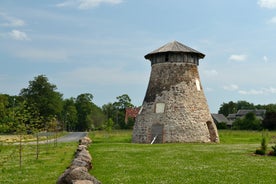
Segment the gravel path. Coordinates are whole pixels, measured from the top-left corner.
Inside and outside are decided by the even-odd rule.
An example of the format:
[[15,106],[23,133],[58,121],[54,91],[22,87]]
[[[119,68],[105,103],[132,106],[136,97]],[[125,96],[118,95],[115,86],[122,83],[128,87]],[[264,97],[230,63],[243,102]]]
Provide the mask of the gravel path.
[[87,134],[87,132],[69,132],[66,136],[60,137],[57,139],[57,142],[73,142],[77,141],[75,142],[80,141],[78,140],[86,136]]
[[[56,141],[57,143],[62,142],[78,142],[79,140],[87,135],[87,132],[69,132],[67,135],[57,138],[57,140],[53,139],[41,141],[39,141],[39,144],[52,143]],[[22,143],[25,144],[36,144],[36,142],[34,141],[32,142]],[[13,143],[16,144],[20,144],[18,143]]]

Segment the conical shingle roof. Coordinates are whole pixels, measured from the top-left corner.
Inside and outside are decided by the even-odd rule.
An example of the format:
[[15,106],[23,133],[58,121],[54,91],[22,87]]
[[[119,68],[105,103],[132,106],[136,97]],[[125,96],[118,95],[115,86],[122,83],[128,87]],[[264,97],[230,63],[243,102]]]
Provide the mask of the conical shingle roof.
[[192,53],[193,53],[197,54],[200,58],[204,58],[205,56],[204,54],[183,44],[176,41],[174,41],[169,43],[168,43],[161,47],[153,51],[146,55],[145,56],[146,59],[149,59],[151,55],[157,54],[157,53],[174,52]]

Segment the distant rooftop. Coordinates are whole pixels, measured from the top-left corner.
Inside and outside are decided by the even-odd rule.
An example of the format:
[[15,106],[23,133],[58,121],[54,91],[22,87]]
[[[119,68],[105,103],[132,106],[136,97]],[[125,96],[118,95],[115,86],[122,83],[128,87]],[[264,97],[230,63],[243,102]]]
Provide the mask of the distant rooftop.
[[221,123],[226,123],[226,125],[230,126],[233,124],[222,114],[216,114],[212,113],[211,115],[213,119],[216,124]]
[[175,52],[190,53],[194,53],[198,55],[200,59],[201,58],[204,58],[205,56],[204,54],[183,44],[176,41],[174,41],[169,43],[168,43],[161,47],[153,51],[146,55],[145,56],[146,59],[149,59],[150,56],[158,53]]
[[266,112],[266,110],[264,109],[253,109],[255,110],[247,109],[240,109],[242,110],[238,110],[238,113],[237,111],[236,116],[241,116],[239,117],[244,116],[247,114],[251,112],[255,114],[256,116],[260,116],[264,117]]

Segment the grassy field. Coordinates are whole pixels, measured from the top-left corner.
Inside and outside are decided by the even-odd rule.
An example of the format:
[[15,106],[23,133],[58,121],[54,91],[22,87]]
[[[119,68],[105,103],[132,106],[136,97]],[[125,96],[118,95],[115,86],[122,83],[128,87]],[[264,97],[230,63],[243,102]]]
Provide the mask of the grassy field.
[[[220,131],[221,144],[156,144],[152,145],[146,144],[131,144],[131,131],[112,131],[111,133],[101,132],[92,132],[88,135],[93,139],[93,143],[89,148],[93,158],[93,169],[91,173],[104,184],[149,183],[167,183],[165,184],[176,183],[276,183],[275,169],[276,167],[276,157],[264,156],[257,156],[253,154],[256,148],[260,146],[261,138],[261,132],[235,131]],[[37,184],[53,184],[70,163],[77,147],[77,143],[60,143],[56,146],[50,144],[40,145],[40,152],[39,159],[36,160],[35,149],[35,145],[23,145],[23,155],[22,168],[20,169],[19,164],[18,145],[4,144],[0,144],[0,184],[28,184],[32,183]],[[269,134],[271,144],[268,148],[275,144],[276,132],[270,132]]]
[[36,158],[36,145],[23,145],[22,167],[20,170],[19,161],[19,145],[8,145],[0,143],[0,183],[3,184],[52,184],[56,183],[57,179],[70,164],[73,158],[73,154],[77,147],[77,143],[58,143],[56,147],[52,144],[44,144],[39,146],[40,153],[38,161]]
[[[252,153],[260,146],[261,138],[261,132],[237,131],[220,131],[221,144],[156,144],[152,145],[144,144],[131,144],[131,131],[123,131],[111,133],[97,132],[89,134],[94,142],[90,148],[90,153],[92,154],[94,167],[91,173],[104,184],[118,183],[123,184],[132,183],[130,184],[153,183],[159,184],[163,183],[167,184],[184,183],[276,183],[276,177],[275,173],[276,163],[276,157],[266,156],[257,156]],[[271,144],[275,140],[276,132],[270,132],[269,135]]]

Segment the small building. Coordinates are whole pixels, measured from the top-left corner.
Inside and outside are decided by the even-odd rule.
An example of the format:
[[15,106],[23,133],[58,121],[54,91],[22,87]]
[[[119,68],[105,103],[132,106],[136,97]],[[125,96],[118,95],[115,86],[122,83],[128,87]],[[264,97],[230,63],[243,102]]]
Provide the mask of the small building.
[[134,121],[135,119],[138,114],[140,110],[140,107],[129,107],[131,108],[126,108],[125,117],[125,123],[128,124],[129,117],[130,119],[131,117]]
[[231,122],[231,126],[236,119],[236,114],[229,114],[227,117],[227,118],[229,122],[230,124]]
[[217,125],[221,123],[225,123],[227,127],[231,127],[232,125],[232,123],[222,114],[218,114],[212,113],[211,115],[213,119],[215,124]]
[[238,112],[236,114],[236,120],[237,118],[241,118],[243,117],[247,114],[250,113],[254,113],[258,119],[263,120],[265,117],[266,110],[264,109],[256,109],[252,110],[244,109],[240,109],[242,110],[238,110]]
[[241,109],[235,114],[229,114],[227,117],[227,118],[231,124],[237,119],[242,118],[247,114],[250,113],[254,113],[258,119],[262,120],[261,121],[265,118],[266,110],[264,109]]

